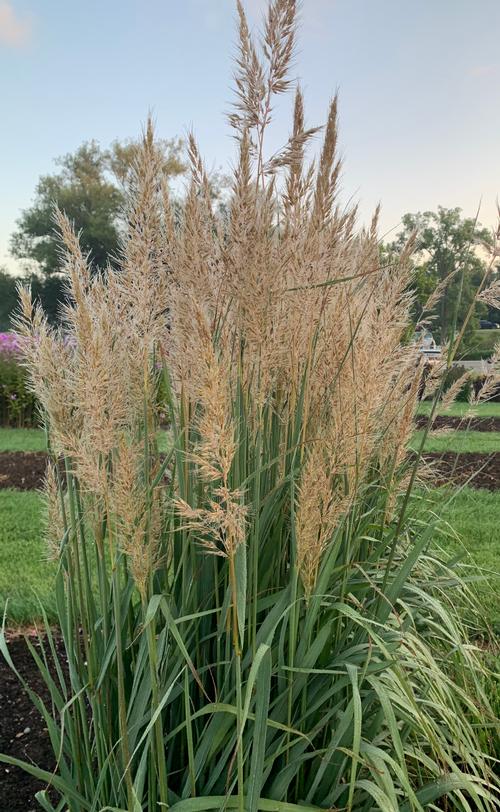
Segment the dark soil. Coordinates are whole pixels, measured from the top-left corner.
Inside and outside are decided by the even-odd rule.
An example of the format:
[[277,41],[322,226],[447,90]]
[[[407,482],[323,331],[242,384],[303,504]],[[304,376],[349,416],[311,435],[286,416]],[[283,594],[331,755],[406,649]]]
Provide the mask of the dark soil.
[[[44,770],[52,770],[54,766],[54,757],[46,727],[43,720],[4,659],[0,655],[0,753],[33,763]],[[37,812],[40,808],[35,799],[35,793],[46,787],[27,773],[18,768],[0,763],[0,807],[3,812]],[[49,693],[26,645],[24,637],[16,636],[9,641],[9,650],[14,664],[33,690],[50,706]],[[61,641],[56,641],[58,652],[63,660]],[[36,638],[32,638],[33,644],[37,645]]]
[[[500,452],[488,453],[463,453],[458,455],[454,452],[434,453],[427,452],[423,456],[424,460],[431,463],[434,471],[436,485],[451,482],[462,485],[471,478],[470,485],[475,488],[484,488],[492,491],[500,490]],[[23,491],[42,488],[47,456],[44,452],[2,452],[0,456],[0,488],[16,488]],[[471,429],[479,431],[500,430],[500,418],[479,418],[472,422]],[[434,424],[434,428],[457,428],[455,422],[460,418],[439,417]],[[485,429],[482,425],[492,421],[495,425]]]
[[463,453],[458,455],[454,452],[423,453],[423,460],[432,465],[433,475],[433,481],[438,485],[450,483],[461,485],[467,483],[472,487],[486,489],[492,491],[500,490],[500,452],[490,453]]
[[[463,453],[458,455],[454,452],[434,453],[423,454],[424,460],[432,462],[435,473],[435,480],[438,485],[450,481],[457,484],[463,484],[473,475],[470,485],[476,488],[485,488],[492,491],[500,489],[500,452],[488,453]],[[45,472],[47,456],[44,452],[2,452],[0,456],[0,488],[16,488],[22,490],[38,489],[42,487]],[[471,422],[470,429],[478,431],[500,431],[500,418],[475,418]],[[448,428],[455,429],[460,425],[464,429],[464,422],[459,418],[440,416],[435,420],[434,429]],[[418,425],[422,425],[419,418]]]
[[[0,452],[0,489],[36,490],[42,488],[47,464],[47,452]],[[64,480],[65,474],[61,464],[60,473]],[[165,458],[165,454],[160,454],[160,461]],[[170,475],[166,471],[165,480]]]
[[[432,426],[433,429],[441,429],[468,430],[482,432],[492,432],[490,431],[500,432],[500,417],[467,418],[450,416],[440,415],[435,417]],[[416,420],[416,428],[424,428],[427,424],[429,419],[425,416],[419,416]]]
[[0,488],[15,488],[21,490],[33,490],[42,487],[46,467],[47,455],[45,452],[2,452],[0,455]]

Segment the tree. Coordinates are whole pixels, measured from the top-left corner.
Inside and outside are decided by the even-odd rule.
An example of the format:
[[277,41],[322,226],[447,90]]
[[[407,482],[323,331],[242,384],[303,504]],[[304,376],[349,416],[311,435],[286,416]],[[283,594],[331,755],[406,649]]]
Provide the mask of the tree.
[[[391,249],[400,249],[413,232],[417,231],[417,241],[415,255],[416,310],[421,313],[430,294],[442,283],[443,288],[442,295],[432,311],[440,340],[443,344],[450,338],[456,316],[458,328],[462,325],[473,300],[475,292],[485,270],[485,265],[478,253],[478,245],[490,243],[491,233],[471,218],[463,218],[460,208],[447,209],[440,206],[436,212],[427,211],[422,213],[404,215],[402,219],[404,228],[392,245]],[[469,324],[468,335],[477,325],[477,319],[480,314],[479,305],[476,314]]]
[[11,330],[11,315],[17,304],[16,279],[3,268],[0,268],[0,332]]
[[[138,153],[139,142],[130,140],[126,141],[115,140],[108,151],[104,154],[106,166],[123,187],[128,183],[131,169]],[[177,176],[185,172],[186,166],[182,159],[184,144],[181,139],[157,139],[154,144],[163,154],[163,175],[168,178]]]
[[[119,249],[120,230],[123,226],[123,213],[126,185],[137,150],[137,143],[133,141],[114,141],[109,150],[102,150],[96,141],[83,143],[73,154],[68,154],[55,161],[62,169],[56,174],[42,176],[37,184],[34,204],[22,212],[11,240],[11,252],[16,258],[26,261],[30,269],[48,276],[59,271],[59,242],[54,231],[53,212],[54,203],[63,210],[74,223],[76,230],[81,232],[81,244],[84,251],[89,253],[93,267],[104,267],[109,258],[115,256]],[[181,159],[182,142],[178,139],[157,141],[164,154],[164,172],[166,177],[173,177],[183,172],[185,167]]]
[[45,276],[34,274],[30,274],[20,277],[16,277],[0,267],[0,332],[8,331],[12,329],[13,316],[17,309],[19,302],[16,283],[20,282],[31,287],[33,299],[41,304],[50,322],[57,322],[59,303],[64,295],[66,281],[64,276],[60,274]]
[[32,274],[22,279],[24,284],[28,284],[31,288],[33,300],[40,303],[50,323],[56,323],[59,318],[60,303],[64,298],[67,279],[61,274],[53,274],[44,277],[36,274]]

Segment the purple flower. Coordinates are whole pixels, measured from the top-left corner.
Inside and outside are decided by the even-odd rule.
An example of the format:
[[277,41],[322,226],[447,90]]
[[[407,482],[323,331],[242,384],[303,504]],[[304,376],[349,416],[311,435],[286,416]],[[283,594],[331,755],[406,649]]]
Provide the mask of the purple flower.
[[8,356],[17,355],[19,354],[21,347],[20,340],[18,336],[14,333],[7,332],[5,333],[0,333],[0,355]]

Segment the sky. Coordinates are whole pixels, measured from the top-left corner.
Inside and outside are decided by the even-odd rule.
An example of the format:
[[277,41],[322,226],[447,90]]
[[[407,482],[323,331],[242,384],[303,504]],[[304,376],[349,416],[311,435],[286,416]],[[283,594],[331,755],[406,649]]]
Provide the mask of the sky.
[[[339,90],[343,198],[359,200],[361,221],[367,221],[378,202],[382,203],[381,232],[395,235],[403,213],[458,206],[473,217],[481,203],[479,220],[493,227],[500,184],[500,0],[302,0],[299,41],[293,72],[305,92],[307,125],[314,126],[324,123],[331,94]],[[151,110],[159,137],[183,136],[192,127],[209,168],[228,169],[234,157],[234,144],[226,118],[232,104],[232,63],[236,45],[235,0],[0,0],[0,264],[16,273],[20,267],[9,255],[9,239],[21,210],[31,204],[38,177],[57,170],[53,158],[75,150],[85,140],[96,139],[105,148],[112,140],[136,137]],[[290,130],[292,97],[283,97],[278,104],[268,144],[270,152],[286,142]],[[266,0],[245,0],[251,25],[258,28]]]

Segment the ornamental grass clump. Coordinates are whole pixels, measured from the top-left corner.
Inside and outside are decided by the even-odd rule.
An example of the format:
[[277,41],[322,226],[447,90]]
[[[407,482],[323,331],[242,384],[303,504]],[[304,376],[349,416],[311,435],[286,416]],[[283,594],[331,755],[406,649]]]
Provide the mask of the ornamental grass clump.
[[190,181],[182,211],[170,201],[151,124],[146,129],[132,179],[121,263],[92,274],[67,217],[57,213],[69,290],[61,334],[52,328],[24,290],[19,325],[27,367],[46,420],[51,460],[47,480],[50,549],[59,561],[55,599],[70,672],[59,667],[51,629],[47,627],[42,657],[32,650],[51,692],[50,706],[33,696],[44,717],[55,754],[54,772],[23,765],[61,797],[58,804],[46,790],[37,795],[43,809],[75,812],[236,810],[416,810],[431,809],[490,810],[497,808],[498,788],[477,731],[491,722],[478,659],[455,608],[468,593],[451,563],[434,546],[438,518],[423,514],[410,496],[416,470],[406,458],[423,368],[419,347],[403,343],[412,308],[410,244],[394,264],[380,264],[375,217],[369,230],[356,230],[356,212],[338,204],[337,101],[332,101],[317,162],[306,161],[306,146],[319,130],[306,127],[302,92],[296,88],[292,134],[283,149],[269,158],[265,140],[276,96],[290,89],[289,69],[295,42],[295,1],[275,0],[270,4],[259,50],[251,36],[240,2],[235,109],[230,119],[239,149],[227,213],[214,210],[209,181],[194,138],[189,137]]

